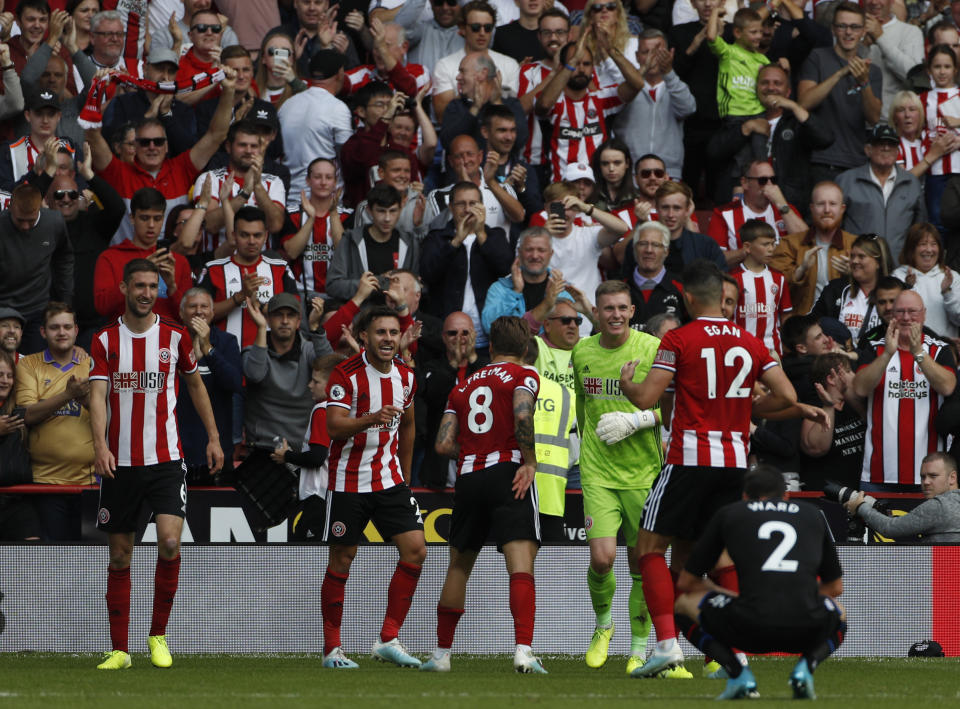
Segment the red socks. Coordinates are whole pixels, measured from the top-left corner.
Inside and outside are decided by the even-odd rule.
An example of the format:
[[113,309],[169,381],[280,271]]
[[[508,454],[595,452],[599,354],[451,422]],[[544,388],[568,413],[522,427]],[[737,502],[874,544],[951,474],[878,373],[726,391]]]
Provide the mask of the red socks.
[[707,575],[720,587],[734,592],[739,594],[739,583],[735,565],[728,565],[728,566],[716,568]]
[[674,618],[674,584],[663,554],[649,553],[640,557],[639,566],[643,581],[643,593],[651,619],[654,624],[658,641],[668,640],[677,636]]
[[455,630],[460,619],[464,613],[464,609],[459,609],[438,605],[437,608],[437,615],[438,619],[437,626],[437,646],[441,649],[448,649],[452,648]]
[[150,636],[165,635],[166,627],[178,585],[179,572],[181,558],[179,553],[175,559],[169,560],[158,557],[155,572],[155,583],[153,611]]
[[128,634],[131,584],[130,577],[130,570],[129,566],[123,569],[116,569],[108,568],[107,592],[105,597],[108,611],[112,650],[128,651]]
[[401,627],[410,608],[422,569],[420,565],[400,561],[397,565],[388,589],[388,598],[387,607],[381,631],[381,642],[388,642],[398,636]]
[[512,573],[510,577],[510,589],[509,593],[510,607],[514,622],[515,630],[515,644],[531,646],[533,638],[536,603],[535,581],[533,575],[526,573]]
[[349,575],[334,573],[328,566],[321,588],[321,610],[323,621],[324,647],[324,655],[328,654],[335,648],[341,646],[340,632],[343,610],[343,604],[345,592],[345,584]]

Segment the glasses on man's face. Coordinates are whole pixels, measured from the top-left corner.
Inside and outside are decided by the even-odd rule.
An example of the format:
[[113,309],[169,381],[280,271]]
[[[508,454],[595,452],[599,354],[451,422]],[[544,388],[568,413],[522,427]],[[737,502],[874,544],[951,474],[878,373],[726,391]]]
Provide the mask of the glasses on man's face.
[[106,31],[95,31],[91,34],[98,36],[107,37],[113,39],[122,39],[125,33],[121,31],[112,32]]
[[456,7],[458,4],[458,0],[433,0],[433,4],[438,7],[441,6],[446,5],[450,7]]
[[79,190],[56,190],[53,194],[55,200],[64,200],[62,199],[76,200],[79,198],[80,194]]
[[606,10],[612,12],[617,10],[618,4],[615,2],[610,2],[608,3],[598,3],[593,5],[591,9],[591,13],[598,13]]
[[494,23],[471,23],[467,25],[471,31],[478,34],[481,30],[487,34],[492,33],[495,27]]
[[583,318],[579,315],[575,316],[555,316],[547,318],[548,320],[555,321],[559,321],[563,326],[567,326],[571,325],[575,323],[579,326],[582,322]]
[[552,30],[544,29],[539,30],[539,35],[547,38],[552,37],[559,37],[561,38],[569,34],[569,30],[565,29]]
[[198,24],[191,27],[191,31],[201,34],[209,33],[218,34],[223,30],[222,25],[218,24]]
[[658,168],[653,169],[645,168],[638,171],[641,178],[648,179],[652,176],[659,178],[663,178],[667,175],[664,169]]
[[777,186],[777,178],[774,176],[745,176],[745,179],[750,180],[755,180],[761,187],[765,186],[769,183]]
[[664,248],[664,244],[660,241],[656,242],[646,241],[640,241],[636,243],[636,248],[641,249],[660,249]]
[[465,336],[469,336],[471,333],[471,331],[464,329],[462,330],[448,330],[444,332],[444,335],[448,337]]
[[856,32],[861,30],[864,28],[864,24],[854,24],[838,23],[834,23],[833,28],[841,32]]
[[166,137],[149,137],[141,138],[137,137],[136,142],[140,147],[146,147],[150,146],[159,147],[165,145],[167,141]]
[[913,317],[918,315],[923,312],[923,308],[899,308],[893,310],[894,316],[908,316]]

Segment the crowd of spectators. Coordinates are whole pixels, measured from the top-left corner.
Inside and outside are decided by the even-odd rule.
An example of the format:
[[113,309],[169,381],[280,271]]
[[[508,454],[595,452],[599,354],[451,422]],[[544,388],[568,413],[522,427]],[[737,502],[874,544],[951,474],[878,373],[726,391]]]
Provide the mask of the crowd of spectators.
[[[416,484],[444,487],[453,470],[432,448],[447,392],[488,360],[488,328],[499,315],[521,315],[540,339],[539,372],[574,394],[569,351],[595,330],[594,293],[603,279],[625,280],[635,306],[631,325],[656,335],[687,322],[681,273],[701,258],[729,273],[727,314],[776,353],[803,400],[829,411],[828,432],[799,421],[755,421],[752,458],[797,473],[805,490],[822,487],[826,471],[867,491],[919,491],[921,459],[945,446],[955,418],[937,414],[955,395],[960,296],[960,178],[959,2],[880,0],[822,3],[697,0],[484,0],[180,0],[20,0],[0,5],[0,446],[0,484],[90,485],[94,479],[86,384],[92,335],[122,312],[121,272],[134,257],[156,262],[161,276],[156,313],[187,326],[229,461],[303,441],[315,397],[309,386],[316,357],[360,350],[353,323],[363,307],[386,303],[401,315],[403,358],[418,372]],[[0,538],[68,539],[75,534],[69,495],[5,496]],[[191,483],[231,484],[231,464],[216,479],[206,476],[203,432],[188,401],[177,410]],[[568,482],[576,485],[576,424],[572,422]]]

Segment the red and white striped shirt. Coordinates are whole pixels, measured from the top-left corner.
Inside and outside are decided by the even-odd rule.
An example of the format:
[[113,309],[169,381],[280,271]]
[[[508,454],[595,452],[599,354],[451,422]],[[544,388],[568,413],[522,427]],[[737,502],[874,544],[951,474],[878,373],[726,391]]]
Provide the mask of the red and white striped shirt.
[[150,0],[103,0],[101,4],[103,10],[117,10],[123,17],[125,32],[124,47],[122,57],[133,58],[143,59],[145,39]]
[[923,136],[915,140],[910,140],[905,137],[901,137],[899,142],[898,153],[896,161],[897,165],[908,171],[917,165],[924,157],[926,150],[929,146],[924,132]]
[[[316,404],[311,412],[310,423],[306,432],[301,450],[305,451],[319,447],[329,448],[330,440],[326,423],[326,400]],[[328,479],[327,459],[319,468],[301,467],[299,483],[299,499],[303,500],[313,495],[323,498],[326,494]]]
[[[929,91],[921,93],[920,98],[923,105],[926,118],[927,138],[931,141],[939,135],[949,131],[958,132],[948,127],[945,122],[940,107],[944,103],[960,95],[960,88],[954,87],[948,89],[934,88]],[[953,151],[934,162],[931,166],[928,175],[944,175],[960,173],[960,151]]]
[[560,182],[567,164],[579,162],[589,164],[597,147],[609,137],[607,119],[622,109],[623,103],[619,96],[617,86],[609,86],[595,91],[590,91],[583,99],[574,100],[563,94],[559,97],[549,117],[553,125],[550,146],[554,182]]
[[[733,250],[741,248],[743,244],[739,234],[741,228],[746,221],[757,219],[773,226],[776,233],[776,243],[789,233],[786,223],[773,204],[769,204],[763,212],[755,212],[744,202],[740,200],[735,200],[725,205],[714,208],[708,228],[708,235],[715,240],[722,250]],[[789,205],[790,209],[799,217],[799,213],[793,205]]]
[[[349,439],[332,440],[329,455],[329,489],[338,492],[371,492],[389,489],[404,482],[398,456],[398,432],[401,415],[386,424],[369,427]],[[361,352],[338,365],[331,374],[327,390],[327,406],[347,409],[352,417],[360,417],[375,412],[388,405],[405,410],[412,405],[417,386],[412,369],[396,361],[385,375],[368,363],[365,352]]]
[[[335,245],[330,234],[330,212],[315,218],[312,236],[307,242],[301,255],[290,261],[293,273],[300,289],[305,292],[314,291],[318,293],[326,293],[326,275],[334,253]],[[306,217],[302,207],[288,215],[298,231]],[[282,243],[286,244],[296,233],[296,231],[282,236]],[[339,212],[341,222],[348,218],[350,214]]]
[[[296,286],[286,261],[261,255],[254,264],[246,265],[238,263],[233,256],[208,262],[201,274],[200,285],[212,294],[215,303],[231,299],[235,293],[243,291],[243,276],[254,274],[267,280],[257,288],[256,298],[264,307],[276,293],[290,291],[296,294]],[[254,343],[259,328],[249,315],[245,300],[240,307],[235,308],[224,318],[215,323],[221,329],[234,335],[242,348]]]
[[753,386],[766,370],[778,365],[760,340],[724,318],[702,317],[664,335],[652,367],[666,370],[674,374],[675,401],[671,437],[666,463],[689,466],[746,468],[749,449]]
[[[887,365],[883,377],[867,398],[867,424],[861,480],[867,482],[919,485],[921,461],[924,456],[937,450],[946,450],[945,440],[937,437],[934,424],[936,415],[943,401],[921,370],[914,357],[908,350],[898,349]],[[936,363],[955,371],[955,361],[946,343],[924,333],[923,348]],[[871,343],[870,353],[881,355],[885,348],[885,340]],[[868,352],[860,367],[868,365],[873,358]]]
[[178,323],[156,316],[155,324],[144,333],[134,333],[128,329],[121,318],[98,332],[92,341],[91,356],[93,363],[90,380],[102,380],[108,383],[107,430],[107,443],[119,466],[143,466],[174,461],[182,458],[175,412],[178,394],[177,370],[189,375],[198,369],[189,333]]
[[473,473],[505,462],[522,463],[522,455],[515,437],[515,422],[513,412],[514,390],[523,389],[531,393],[535,401],[539,390],[539,376],[535,369],[514,363],[498,362],[484,366],[451,391],[444,412],[456,415],[459,428],[457,439],[459,443],[458,475]]
[[[193,191],[194,204],[198,201],[207,175],[211,176],[211,208],[217,208],[220,203],[219,196],[224,182],[229,172],[227,167],[216,169],[200,174],[194,182]],[[282,207],[286,205],[286,191],[281,179],[275,175],[264,173],[261,177],[261,182],[271,201]],[[219,232],[204,231],[201,252],[206,253],[215,251],[226,238],[225,230],[221,228]],[[236,196],[242,188],[245,181],[244,174],[235,174],[231,195]],[[258,206],[255,195],[252,193],[243,206]]]
[[[523,159],[532,166],[547,164],[549,148],[545,143],[539,120],[532,110],[527,117],[529,139],[523,150]],[[520,70],[519,79],[518,97],[524,96],[537,88],[551,74],[551,68],[542,61],[538,61],[522,65]]]
[[782,356],[782,346],[780,332],[783,316],[792,311],[788,285],[783,274],[767,267],[760,273],[751,271],[741,264],[740,269],[732,274],[739,284],[739,298],[734,321],[751,334],[761,339],[766,347]]

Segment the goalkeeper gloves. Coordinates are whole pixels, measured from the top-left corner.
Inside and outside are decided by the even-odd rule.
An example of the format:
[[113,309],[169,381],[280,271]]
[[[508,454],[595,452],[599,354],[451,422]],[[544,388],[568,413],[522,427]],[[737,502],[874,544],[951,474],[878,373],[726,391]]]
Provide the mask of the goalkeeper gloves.
[[605,413],[601,416],[595,430],[597,436],[608,445],[612,445],[623,440],[636,431],[651,428],[657,424],[654,412],[649,410],[642,411]]

